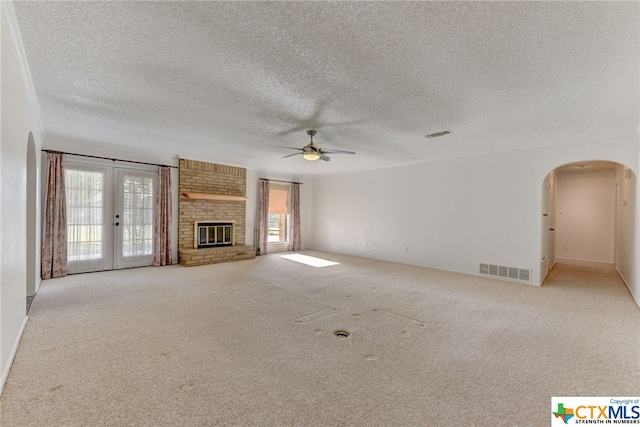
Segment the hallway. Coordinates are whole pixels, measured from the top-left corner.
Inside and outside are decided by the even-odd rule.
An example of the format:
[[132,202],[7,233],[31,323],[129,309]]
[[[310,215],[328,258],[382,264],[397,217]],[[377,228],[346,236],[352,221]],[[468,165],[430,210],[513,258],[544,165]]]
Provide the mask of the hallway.
[[565,260],[561,262],[557,262],[543,283],[543,288],[552,288],[562,293],[564,298],[568,298],[579,293],[582,301],[592,299],[594,304],[612,304],[618,306],[627,300],[630,305],[635,305],[632,295],[613,265],[609,264]]

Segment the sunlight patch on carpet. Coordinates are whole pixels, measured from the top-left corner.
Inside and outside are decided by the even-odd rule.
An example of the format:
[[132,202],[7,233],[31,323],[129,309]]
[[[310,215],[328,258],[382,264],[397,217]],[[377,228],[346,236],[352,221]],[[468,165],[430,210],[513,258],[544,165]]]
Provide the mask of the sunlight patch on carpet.
[[307,265],[315,267],[324,267],[336,265],[340,263],[330,261],[323,259],[315,257],[299,254],[289,254],[285,255],[281,255],[280,257],[287,259]]

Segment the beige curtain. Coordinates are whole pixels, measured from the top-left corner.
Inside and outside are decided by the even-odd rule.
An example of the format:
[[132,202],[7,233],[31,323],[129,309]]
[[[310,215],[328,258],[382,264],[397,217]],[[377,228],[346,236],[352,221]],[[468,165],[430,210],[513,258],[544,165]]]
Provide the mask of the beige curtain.
[[171,167],[159,166],[158,170],[159,176],[159,186],[156,199],[156,215],[155,228],[154,251],[154,266],[172,265],[171,234],[172,212],[171,195]]
[[290,189],[290,204],[289,208],[290,220],[290,228],[288,248],[289,251],[297,251],[301,249],[300,222],[300,183],[292,183]]
[[256,251],[257,255],[267,255],[268,233],[268,226],[269,204],[270,183],[266,180],[260,180],[260,194],[258,218],[258,240],[256,243]]
[[44,279],[67,276],[67,228],[65,187],[63,153],[47,153],[48,166],[45,193],[41,256],[41,277]]

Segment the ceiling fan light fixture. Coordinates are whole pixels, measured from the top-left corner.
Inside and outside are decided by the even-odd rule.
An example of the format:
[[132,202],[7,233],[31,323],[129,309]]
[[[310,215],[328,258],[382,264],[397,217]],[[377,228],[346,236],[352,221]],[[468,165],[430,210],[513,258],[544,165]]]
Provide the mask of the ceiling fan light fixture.
[[309,144],[301,148],[284,146],[277,146],[274,148],[284,148],[296,150],[296,153],[283,156],[283,159],[301,154],[305,160],[314,161],[321,159],[324,161],[330,161],[330,157],[325,154],[349,154],[353,155],[357,153],[351,151],[330,149],[328,150],[323,150],[321,142],[314,143],[313,138],[317,131],[311,129],[306,132],[310,137]]
[[303,148],[303,158],[310,161],[314,161],[319,159],[320,158],[320,154],[317,149],[313,146],[313,140],[311,140],[311,143],[307,146]]

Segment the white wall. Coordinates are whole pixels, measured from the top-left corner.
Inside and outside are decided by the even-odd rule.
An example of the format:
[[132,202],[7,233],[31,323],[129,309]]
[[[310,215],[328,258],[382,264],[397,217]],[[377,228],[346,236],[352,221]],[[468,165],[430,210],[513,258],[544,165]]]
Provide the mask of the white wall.
[[540,284],[542,191],[545,177],[558,166],[576,161],[601,159],[626,164],[637,171],[638,165],[638,131],[578,139],[548,146],[369,171],[314,178],[312,204],[313,209],[310,248],[372,258],[420,265],[472,274],[478,273],[478,263],[490,263],[532,270],[532,284]]
[[540,226],[533,228],[527,225],[540,221],[541,182],[537,183],[536,193],[526,196],[521,192],[530,185],[534,172],[532,167],[521,154],[497,154],[398,167],[315,179],[313,200],[314,212],[314,248],[328,251],[476,274],[480,263],[489,263],[533,270],[538,275],[539,262]]
[[566,259],[608,263],[614,263],[615,228],[616,218],[616,178],[614,170],[608,171],[560,173],[557,179],[556,208],[555,214],[556,224],[556,253],[559,259]]
[[41,129],[31,83],[13,13],[13,8],[11,2],[0,2],[1,49],[0,54],[1,69],[0,104],[0,260],[0,391],[4,385],[23,330],[26,324],[27,252],[27,152],[29,133],[33,133],[34,149],[39,149],[41,142]]

